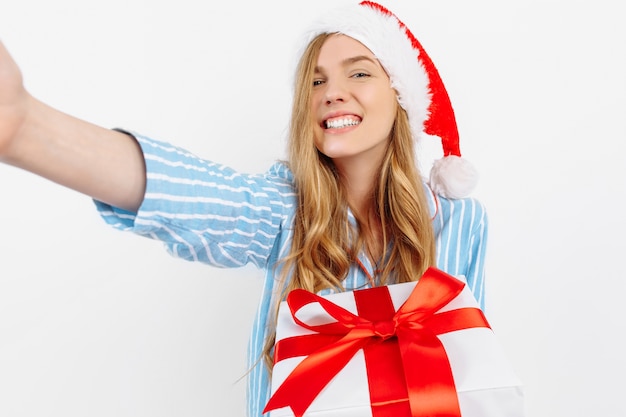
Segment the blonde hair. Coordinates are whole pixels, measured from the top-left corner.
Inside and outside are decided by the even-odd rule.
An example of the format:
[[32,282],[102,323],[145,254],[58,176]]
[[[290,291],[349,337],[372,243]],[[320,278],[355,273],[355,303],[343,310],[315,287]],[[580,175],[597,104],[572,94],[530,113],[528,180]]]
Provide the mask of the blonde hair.
[[[314,71],[320,49],[330,34],[322,34],[313,39],[303,54],[296,73],[296,84],[290,128],[289,147],[289,164],[294,176],[298,202],[293,228],[293,239],[290,251],[281,261],[282,268],[273,312],[270,316],[263,353],[265,362],[271,373],[273,361],[271,355],[275,339],[275,317],[279,304],[292,289],[301,288],[314,292],[329,288],[343,290],[342,283],[356,255],[365,243],[359,232],[362,222],[357,218],[357,228],[351,228],[348,221],[348,207],[346,194],[332,160],[317,150],[315,146],[312,126],[314,122],[310,106]],[[373,209],[381,222],[385,263],[381,267],[379,285],[417,280],[427,268],[435,263],[435,248],[431,217],[415,159],[414,144],[406,112],[398,104],[395,122],[390,133],[390,142],[379,170],[378,181],[373,190]]]

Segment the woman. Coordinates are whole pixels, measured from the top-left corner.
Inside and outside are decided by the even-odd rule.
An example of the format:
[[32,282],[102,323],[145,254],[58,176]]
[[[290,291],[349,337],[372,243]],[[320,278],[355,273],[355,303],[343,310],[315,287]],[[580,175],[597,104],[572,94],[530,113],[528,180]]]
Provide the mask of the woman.
[[[436,266],[453,275],[463,275],[483,307],[483,266],[487,223],[483,207],[473,199],[461,198],[475,175],[460,157],[453,112],[436,69],[413,35],[390,12],[375,3],[365,2],[325,16],[310,31],[297,72],[289,141],[289,161],[276,163],[263,175],[245,175],[197,157],[177,147],[132,133],[102,128],[60,112],[35,99],[23,88],[20,71],[0,44],[0,160],[45,177],[93,197],[104,220],[116,228],[163,241],[172,255],[221,267],[234,267],[252,263],[267,270],[262,297],[249,346],[250,372],[248,390],[248,415],[258,417],[269,397],[274,317],[279,302],[294,287],[324,293],[417,280],[429,266]],[[441,136],[445,157],[434,165],[429,185],[422,182],[414,156],[414,143],[425,133]]]

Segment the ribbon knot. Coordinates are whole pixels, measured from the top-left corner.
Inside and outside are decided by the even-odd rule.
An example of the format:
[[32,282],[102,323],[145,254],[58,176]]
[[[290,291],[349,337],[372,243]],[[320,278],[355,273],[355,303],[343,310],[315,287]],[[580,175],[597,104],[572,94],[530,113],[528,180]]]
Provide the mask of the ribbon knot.
[[374,322],[372,326],[374,334],[379,337],[383,340],[386,340],[396,335],[396,325],[395,321],[377,321],[379,322]]

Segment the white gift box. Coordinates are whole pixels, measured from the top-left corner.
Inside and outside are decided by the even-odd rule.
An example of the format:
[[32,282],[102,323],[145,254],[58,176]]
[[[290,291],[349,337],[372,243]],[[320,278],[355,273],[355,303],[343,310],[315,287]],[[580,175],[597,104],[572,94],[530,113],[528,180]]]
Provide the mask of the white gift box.
[[[388,417],[457,416],[468,417],[520,417],[524,415],[522,386],[496,337],[483,316],[469,288],[461,281],[432,267],[419,281],[341,293],[321,297],[310,293],[304,294],[306,300],[291,309],[286,300],[281,304],[278,315],[276,340],[277,356],[273,370],[271,390],[272,396],[267,408],[270,417]],[[327,347],[344,335],[327,335],[328,343],[320,333],[326,333],[325,326],[331,326],[330,334],[334,332],[339,315],[349,322],[360,319],[357,299],[373,291],[384,292],[396,317],[403,311],[412,311],[420,317],[421,324],[410,324],[411,329],[391,336],[388,323],[369,327],[375,330],[354,331],[376,333],[367,337],[352,337],[353,333],[341,340],[366,340],[374,345],[351,352],[346,363],[336,371],[329,371],[333,366],[320,356],[320,344]],[[370,356],[369,363],[366,356],[384,343],[400,344],[412,350],[419,343],[411,339],[422,326],[432,333],[442,347],[445,369],[441,372],[428,370],[433,360],[415,360],[416,356],[398,355],[387,362],[387,354]],[[392,393],[400,399],[391,401],[374,401],[375,391],[392,392],[400,379],[404,385],[404,375],[413,375],[425,384],[421,399],[417,393],[410,402],[406,392],[416,393],[411,381],[409,391]],[[485,323],[476,325],[452,325],[453,331],[446,330],[447,325],[468,315],[472,317],[479,315]],[[437,388],[448,373],[453,397],[438,394]],[[424,315],[425,308],[420,303],[430,304],[444,292],[447,298],[429,313]],[[317,378],[330,372],[329,381],[311,392],[311,386]],[[369,309],[376,315],[380,304],[375,297],[366,297]],[[314,364],[306,373],[300,373],[305,359]],[[297,349],[286,354],[288,342],[296,342]],[[457,289],[452,295],[447,284]],[[401,352],[407,348],[389,348]],[[433,285],[438,288],[438,295],[433,292]],[[310,345],[310,340],[323,339]],[[397,409],[387,403],[397,403]],[[446,403],[440,409],[438,403]],[[310,401],[302,399],[309,395]],[[373,404],[383,404],[376,408]],[[458,316],[449,319],[448,315]]]

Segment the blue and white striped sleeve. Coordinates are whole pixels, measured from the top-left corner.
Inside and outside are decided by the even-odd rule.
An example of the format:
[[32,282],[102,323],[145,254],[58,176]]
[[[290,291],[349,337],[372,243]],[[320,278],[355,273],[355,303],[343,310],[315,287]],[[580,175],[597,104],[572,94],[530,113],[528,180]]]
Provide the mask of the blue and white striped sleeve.
[[147,184],[144,199],[137,213],[131,213],[95,200],[99,213],[108,224],[118,229],[128,231],[163,242],[172,255],[186,260],[203,262],[218,267],[236,267],[251,263],[259,267],[264,267],[283,224],[289,212],[293,211],[294,195],[292,184],[283,179],[268,175],[249,175],[241,174],[225,166],[201,159],[183,149],[134,134],[143,151],[146,165]]
[[464,275],[468,284],[480,306],[484,309],[485,303],[485,265],[488,224],[488,220],[485,208],[478,200],[472,198],[458,199],[447,199],[437,196],[437,214],[433,220],[433,224],[437,238],[436,242],[437,248],[437,263],[439,268],[453,275]]
[[484,206],[476,200],[471,200],[472,215],[471,230],[468,243],[468,253],[467,270],[466,275],[468,284],[472,290],[481,308],[485,310],[485,264],[488,226],[488,218]]

